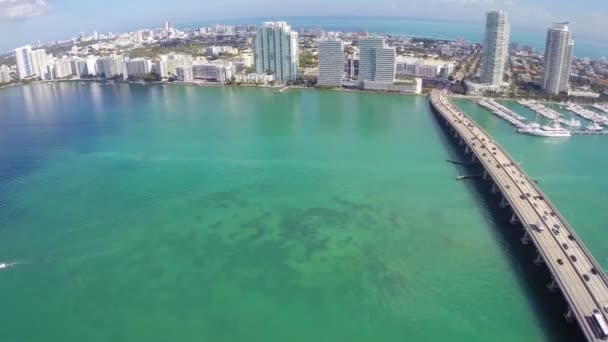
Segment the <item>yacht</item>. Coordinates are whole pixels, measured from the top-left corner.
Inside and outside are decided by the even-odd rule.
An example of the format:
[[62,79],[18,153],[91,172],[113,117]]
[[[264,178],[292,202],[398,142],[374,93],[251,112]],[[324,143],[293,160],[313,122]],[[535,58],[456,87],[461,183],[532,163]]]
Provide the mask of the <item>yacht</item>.
[[595,122],[594,123],[586,127],[587,130],[592,131],[599,131],[603,130],[603,127],[599,125]]
[[536,123],[528,125],[524,128],[518,130],[518,132],[531,135],[545,137],[571,137],[571,132],[561,127],[559,123],[555,123],[551,126],[544,126],[540,127],[540,125]]
[[581,122],[580,121],[573,118],[568,119],[570,120],[565,120],[564,123],[565,124],[572,127],[579,127],[581,126]]

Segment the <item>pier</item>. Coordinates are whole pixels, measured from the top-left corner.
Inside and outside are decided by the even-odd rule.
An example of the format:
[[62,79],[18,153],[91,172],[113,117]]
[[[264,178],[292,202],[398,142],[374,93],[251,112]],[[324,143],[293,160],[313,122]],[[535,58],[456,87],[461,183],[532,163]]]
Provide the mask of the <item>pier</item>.
[[496,115],[501,118],[508,122],[519,129],[527,127],[523,121],[525,119],[512,111],[490,99],[485,99],[483,98],[475,102],[485,108],[489,110]]
[[290,88],[288,87],[290,86],[286,86],[284,87],[279,90],[275,91],[277,93],[282,93]]
[[492,193],[501,197],[500,207],[511,212],[511,223],[522,228],[522,244],[534,246],[537,253],[534,263],[547,268],[552,276],[552,280],[548,285],[549,290],[561,292],[569,307],[563,316],[569,321],[576,321],[587,341],[605,341],[606,337],[602,331],[602,325],[606,327],[606,320],[608,316],[608,280],[605,273],[569,224],[538,186],[503,148],[484,130],[474,121],[452,104],[445,91],[433,91],[430,96],[430,105],[437,118],[446,125],[448,130],[472,161],[483,167],[483,179],[492,183]]

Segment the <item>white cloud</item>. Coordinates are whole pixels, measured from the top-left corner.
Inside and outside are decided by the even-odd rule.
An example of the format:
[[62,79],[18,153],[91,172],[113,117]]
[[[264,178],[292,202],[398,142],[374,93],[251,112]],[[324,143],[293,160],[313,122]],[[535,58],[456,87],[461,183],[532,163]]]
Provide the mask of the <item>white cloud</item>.
[[48,11],[49,6],[46,0],[0,0],[0,19],[5,18],[16,20],[19,19],[24,19],[38,16],[42,15]]

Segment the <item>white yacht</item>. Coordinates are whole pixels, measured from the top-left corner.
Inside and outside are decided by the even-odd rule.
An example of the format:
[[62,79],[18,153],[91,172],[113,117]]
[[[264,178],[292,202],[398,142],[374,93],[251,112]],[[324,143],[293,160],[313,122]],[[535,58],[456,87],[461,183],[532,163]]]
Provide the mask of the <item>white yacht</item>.
[[540,125],[536,123],[531,124],[523,128],[518,130],[518,132],[531,135],[545,137],[570,137],[571,133],[570,131],[561,127],[558,123],[554,122],[553,126],[544,126],[540,127]]
[[587,130],[592,131],[599,131],[603,130],[603,127],[599,125],[595,122],[594,123],[586,127]]
[[582,125],[580,120],[577,120],[573,118],[568,119],[570,120],[564,120],[564,124],[565,124],[572,127],[580,127]]

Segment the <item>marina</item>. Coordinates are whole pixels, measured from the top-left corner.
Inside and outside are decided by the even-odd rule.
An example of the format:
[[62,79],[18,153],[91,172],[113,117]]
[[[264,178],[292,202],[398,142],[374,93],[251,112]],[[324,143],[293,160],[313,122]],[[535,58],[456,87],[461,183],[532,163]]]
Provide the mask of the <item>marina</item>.
[[573,127],[579,127],[582,125],[580,121],[573,118],[569,120],[564,119],[560,113],[552,109],[548,108],[542,104],[532,100],[521,100],[517,102],[526,107],[547,119],[558,122],[560,124]]
[[593,104],[592,107],[598,110],[603,112],[604,113],[608,114],[608,105],[604,104],[603,104],[595,103],[597,104]]
[[[591,124],[583,128],[581,121],[573,118],[567,119],[563,118],[562,114],[539,103],[533,100],[521,100],[517,102],[529,109],[537,115],[535,122],[525,123],[526,118],[510,109],[498,103],[494,99],[482,98],[472,101],[496,115],[516,127],[518,133],[549,138],[565,138],[575,135],[608,135],[608,133],[600,123],[605,125],[608,124],[608,117],[603,116],[586,109],[579,105],[569,103],[565,105],[567,110],[592,122]],[[542,125],[539,122],[539,116],[552,121],[552,124]],[[563,125],[571,128],[569,129],[562,127]]]

